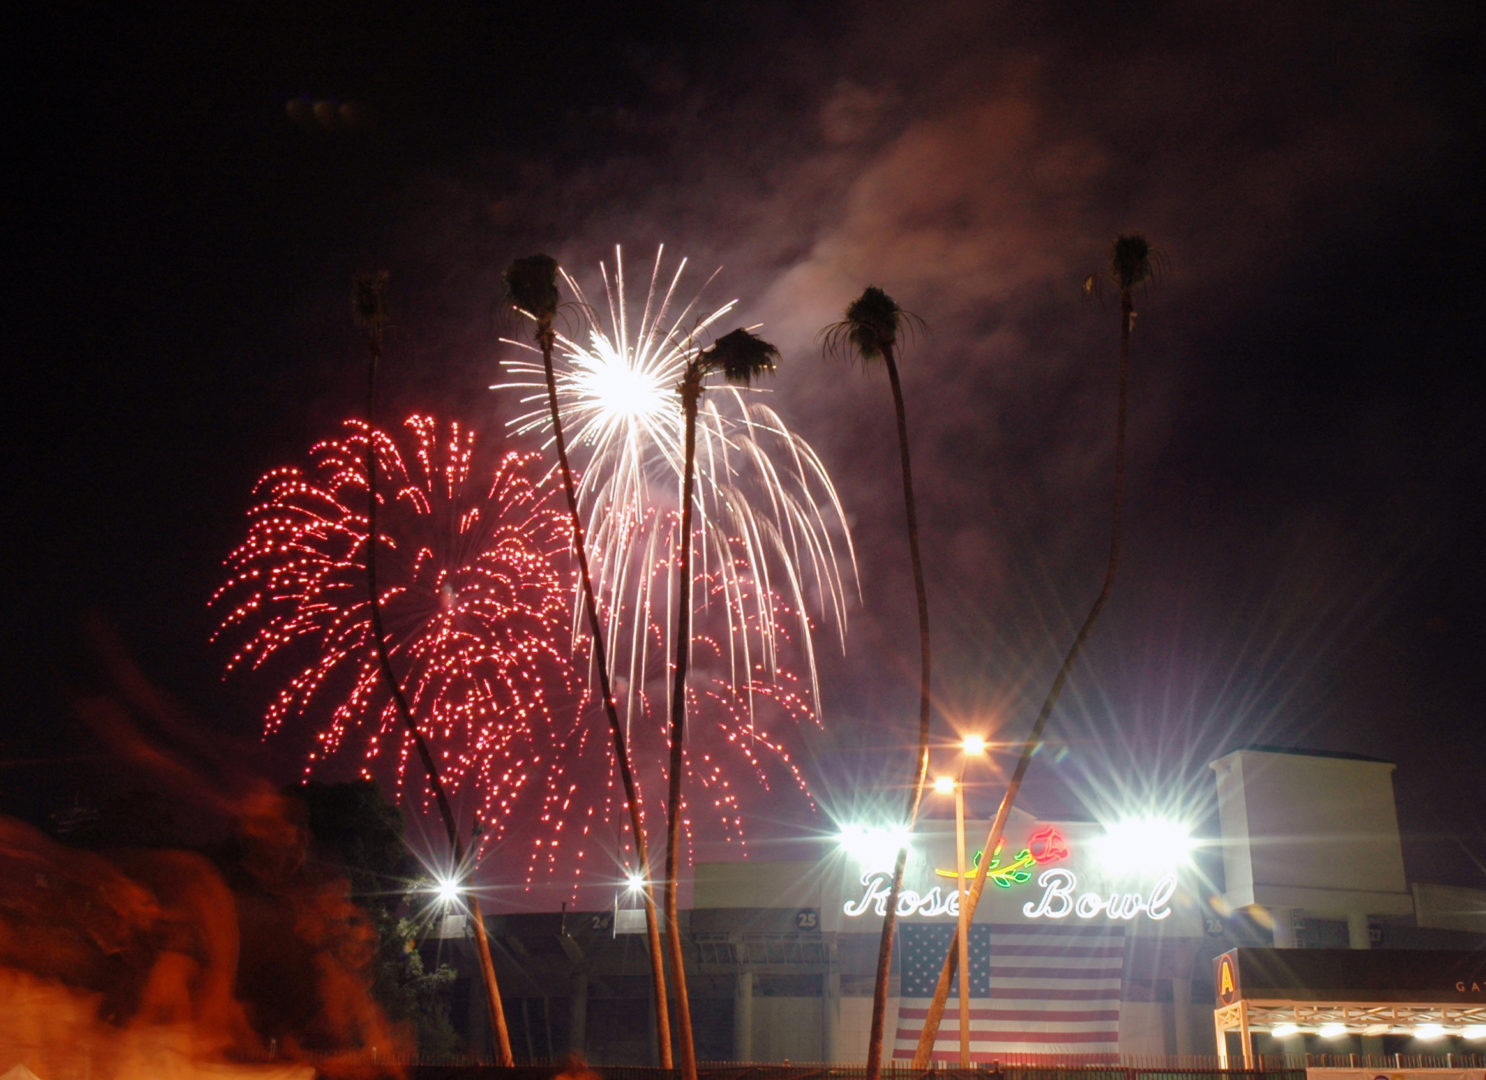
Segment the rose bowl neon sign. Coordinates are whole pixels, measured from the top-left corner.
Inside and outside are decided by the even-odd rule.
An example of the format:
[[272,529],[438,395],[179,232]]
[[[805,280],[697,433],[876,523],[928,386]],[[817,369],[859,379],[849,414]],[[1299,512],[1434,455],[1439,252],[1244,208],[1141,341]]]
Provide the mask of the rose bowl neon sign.
[[1143,914],[1156,922],[1171,916],[1170,902],[1177,885],[1176,874],[1168,873],[1158,878],[1148,892],[1117,892],[1108,894],[1085,892],[1075,895],[1077,877],[1073,871],[1065,868],[1054,868],[1043,872],[1037,882],[1045,890],[1038,901],[1024,904],[1022,910],[1027,918],[1064,919],[1071,914],[1082,919],[1096,918],[1101,915],[1114,920],[1132,920]]
[[[1011,863],[1003,867],[1000,863],[1003,844],[998,844],[988,868],[987,878],[1003,889],[1030,880],[1030,868],[1037,864],[1055,861],[1069,856],[1068,842],[1055,827],[1048,825],[1033,834],[1027,845]],[[983,850],[977,850],[965,877],[973,878],[983,857]],[[935,869],[935,875],[958,879],[957,870]]]
[[[1037,886],[1043,890],[1039,898],[1022,905],[1022,914],[1029,919],[1103,918],[1128,922],[1143,916],[1157,922],[1172,915],[1170,903],[1178,884],[1175,873],[1167,873],[1158,878],[1147,891],[1096,892],[1079,890],[1077,873],[1067,867],[1049,867],[1038,876]],[[994,853],[986,876],[1004,889],[1031,880],[1031,871],[1036,865],[1066,858],[1070,854],[1066,840],[1053,827],[1047,826],[1032,835],[1028,844],[1011,863],[1001,867],[999,846]],[[900,887],[896,908],[897,917],[957,917],[959,912],[958,886],[946,892],[938,884],[924,893]],[[845,917],[856,918],[872,913],[885,916],[892,878],[890,870],[868,872],[861,877],[862,895],[845,902],[842,910]],[[935,875],[957,879],[957,871],[937,869]],[[977,852],[975,866],[979,863],[982,853]]]

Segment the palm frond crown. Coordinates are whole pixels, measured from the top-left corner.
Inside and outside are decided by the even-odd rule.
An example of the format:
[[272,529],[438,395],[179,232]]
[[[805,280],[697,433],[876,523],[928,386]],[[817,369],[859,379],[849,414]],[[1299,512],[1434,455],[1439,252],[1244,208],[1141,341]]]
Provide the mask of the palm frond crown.
[[699,361],[705,372],[720,372],[728,382],[746,386],[756,377],[776,370],[780,354],[775,346],[742,328],[738,328],[719,338],[699,355]]
[[545,254],[537,254],[514,260],[504,274],[507,298],[511,305],[535,319],[540,327],[549,327],[555,318],[559,305],[559,296],[557,284],[558,265],[555,259]]
[[1104,273],[1088,275],[1081,284],[1084,298],[1097,300],[1103,305],[1105,289],[1111,287],[1118,296],[1128,299],[1137,290],[1154,281],[1167,268],[1167,258],[1164,252],[1150,245],[1143,235],[1136,234],[1117,237],[1110,248],[1110,257]]
[[1113,244],[1110,267],[1111,276],[1122,293],[1132,290],[1144,284],[1152,278],[1154,254],[1143,235],[1119,236]]
[[900,307],[895,300],[879,287],[869,285],[860,296],[849,304],[842,320],[826,328],[822,333],[825,350],[828,354],[855,357],[866,363],[882,359],[886,351],[896,346],[900,333],[909,334],[922,323],[918,317]]
[[388,320],[387,289],[389,274],[385,269],[370,273],[359,274],[354,278],[352,300],[353,315],[356,325],[375,332],[380,330]]

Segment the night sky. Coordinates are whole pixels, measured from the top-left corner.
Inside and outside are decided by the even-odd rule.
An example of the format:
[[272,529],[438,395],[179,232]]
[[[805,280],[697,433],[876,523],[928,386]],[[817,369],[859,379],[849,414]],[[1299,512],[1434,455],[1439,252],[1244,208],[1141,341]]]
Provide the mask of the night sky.
[[326,3],[53,6],[17,39],[6,215],[16,303],[6,329],[11,424],[0,810],[37,818],[106,772],[71,719],[70,694],[92,682],[83,620],[101,615],[149,677],[180,700],[209,742],[252,748],[287,781],[298,766],[257,734],[266,685],[221,677],[207,601],[242,530],[253,482],[362,409],[362,356],[347,301],[355,272],[389,269],[395,320],[385,373],[389,406],[460,417],[496,439],[513,403],[497,393],[500,273],[512,258],[544,249],[591,287],[618,243],[638,268],[664,243],[717,304],[729,299],[784,355],[769,400],[826,460],[852,522],[862,582],[843,653],[823,648],[824,727],[795,744],[824,811],[780,800],[752,827],[760,837],[816,830],[904,781],[917,710],[917,647],[888,380],[821,357],[816,337],[868,283],[882,286],[925,323],[901,357],[933,621],[937,741],[971,728],[1020,739],[1101,581],[1109,526],[1119,305],[1080,297],[1118,234],[1142,232],[1165,257],[1158,279],[1137,299],[1124,560],[1110,605],[1052,722],[1023,805],[1046,816],[1099,814],[1133,802],[1211,814],[1213,757],[1254,744],[1365,754],[1392,760],[1411,875],[1486,887],[1486,736],[1483,375],[1483,14],[1479,4],[927,4],[908,19],[901,4],[657,4],[640,20],[611,5],[405,5]]

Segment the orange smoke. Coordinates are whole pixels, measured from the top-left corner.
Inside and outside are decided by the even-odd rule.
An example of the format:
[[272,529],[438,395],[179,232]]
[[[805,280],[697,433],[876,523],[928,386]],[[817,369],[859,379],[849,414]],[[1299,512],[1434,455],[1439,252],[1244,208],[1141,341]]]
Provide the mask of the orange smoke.
[[90,698],[77,706],[122,772],[200,817],[223,820],[225,836],[212,857],[192,852],[139,848],[98,852],[63,845],[22,822],[0,817],[0,1075],[19,1065],[44,1080],[77,1074],[119,1080],[240,1076],[272,1080],[401,1075],[384,1063],[408,1053],[408,1040],[392,1030],[369,994],[377,936],[342,878],[306,860],[307,839],[282,797],[259,778],[204,771],[208,768],[151,742],[135,720],[141,715],[163,730],[181,730],[180,716],[107,641],[103,650],[122,699]]

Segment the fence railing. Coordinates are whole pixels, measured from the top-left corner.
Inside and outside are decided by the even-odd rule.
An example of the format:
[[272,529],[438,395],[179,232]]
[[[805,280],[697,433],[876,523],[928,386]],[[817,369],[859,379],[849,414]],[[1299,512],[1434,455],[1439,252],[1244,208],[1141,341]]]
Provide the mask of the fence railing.
[[[882,1080],[1305,1080],[1304,1066],[1271,1061],[1256,1069],[1221,1069],[1216,1060],[1181,1059],[1179,1063],[1164,1058],[1129,1060],[1091,1064],[1074,1061],[1002,1062],[965,1068],[940,1062],[922,1070],[886,1063],[882,1070]],[[711,1062],[698,1064],[698,1080],[864,1080],[867,1071],[864,1064],[791,1062],[785,1063],[732,1063]],[[441,1063],[407,1062],[402,1065],[407,1080],[552,1080],[564,1067],[562,1062],[528,1062],[509,1068],[449,1061]],[[602,1080],[679,1080],[679,1070],[598,1064],[591,1066]]]
[[[954,1064],[936,1063],[922,1070],[888,1063],[882,1069],[883,1080],[1306,1080],[1306,1067],[1354,1068],[1384,1071],[1407,1069],[1486,1069],[1486,1052],[1442,1055],[1389,1054],[1385,1055],[1268,1055],[1253,1069],[1222,1069],[1216,1057],[1137,1057],[1098,1062],[1045,1055],[1028,1055],[964,1069]],[[566,1068],[563,1061],[530,1060],[506,1069],[464,1056],[387,1058],[384,1054],[374,1064],[411,1080],[552,1080]],[[865,1064],[793,1062],[769,1063],[706,1062],[698,1064],[699,1080],[865,1080]],[[601,1080],[679,1080],[680,1072],[650,1066],[591,1065]]]

